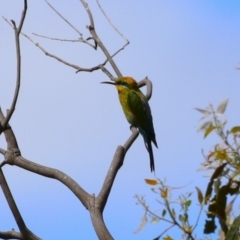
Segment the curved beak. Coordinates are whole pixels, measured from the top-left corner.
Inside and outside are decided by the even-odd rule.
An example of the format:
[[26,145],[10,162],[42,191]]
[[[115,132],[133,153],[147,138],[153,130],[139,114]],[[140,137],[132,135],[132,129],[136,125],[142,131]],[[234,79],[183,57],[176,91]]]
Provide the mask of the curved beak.
[[100,82],[106,84],[117,85],[115,84],[117,83],[113,82],[103,81],[105,82]]

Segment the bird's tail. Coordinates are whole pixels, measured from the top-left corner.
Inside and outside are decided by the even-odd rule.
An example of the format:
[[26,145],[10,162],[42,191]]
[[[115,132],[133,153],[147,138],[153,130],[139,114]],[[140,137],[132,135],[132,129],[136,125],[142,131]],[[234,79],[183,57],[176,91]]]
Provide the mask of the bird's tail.
[[154,158],[153,153],[151,142],[150,138],[149,140],[148,138],[146,142],[145,140],[145,145],[149,153],[150,161],[150,166],[151,172],[153,171],[155,172]]

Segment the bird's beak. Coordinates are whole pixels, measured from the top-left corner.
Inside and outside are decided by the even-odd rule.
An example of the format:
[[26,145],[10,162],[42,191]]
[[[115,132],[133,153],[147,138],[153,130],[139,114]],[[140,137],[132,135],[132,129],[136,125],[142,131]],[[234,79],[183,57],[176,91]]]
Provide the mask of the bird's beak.
[[100,82],[106,84],[117,85],[115,84],[117,83],[113,82],[103,81],[105,82]]

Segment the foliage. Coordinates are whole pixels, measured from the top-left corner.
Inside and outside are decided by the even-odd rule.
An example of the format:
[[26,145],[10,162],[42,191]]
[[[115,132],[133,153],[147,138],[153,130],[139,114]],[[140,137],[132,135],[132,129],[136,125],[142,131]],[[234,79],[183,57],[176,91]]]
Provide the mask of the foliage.
[[[161,239],[172,239],[170,235],[166,235],[166,232],[175,227],[179,228],[183,234],[182,239],[198,239],[194,232],[197,227],[203,229],[203,233],[207,235],[214,233],[217,228],[216,218],[218,220],[219,226],[219,239],[225,239],[229,240],[238,239],[239,235],[240,216],[234,219],[233,206],[238,195],[240,183],[239,177],[240,173],[240,155],[239,151],[240,147],[240,126],[234,126],[226,130],[226,125],[227,121],[224,116],[228,103],[227,99],[221,102],[215,110],[211,103],[206,109],[194,108],[202,114],[201,121],[201,125],[198,130],[202,132],[205,139],[211,134],[215,133],[220,140],[207,155],[203,153],[204,161],[200,170],[204,171],[213,170],[204,195],[197,186],[195,191],[198,199],[198,215],[194,214],[195,221],[190,220],[190,216],[194,213],[189,210],[193,204],[192,197],[192,192],[179,195],[176,201],[172,201],[172,192],[177,189],[166,185],[166,181],[147,179],[145,180],[147,184],[153,186],[152,191],[160,197],[159,203],[163,206],[161,214],[158,214],[147,206],[145,198],[136,195],[137,203],[144,207],[144,222],[138,230],[139,232],[144,226],[149,218],[151,223],[162,221],[169,222],[169,227],[162,232],[155,240],[165,237]],[[199,216],[203,213],[203,209],[206,213],[205,226],[199,226]],[[233,196],[230,200],[229,201],[229,196]]]

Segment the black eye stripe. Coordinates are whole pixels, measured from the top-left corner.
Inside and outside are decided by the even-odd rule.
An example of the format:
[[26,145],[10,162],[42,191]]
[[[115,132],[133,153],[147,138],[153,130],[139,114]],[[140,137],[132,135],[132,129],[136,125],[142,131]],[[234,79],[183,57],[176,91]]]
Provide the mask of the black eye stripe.
[[128,83],[121,81],[120,80],[119,84],[124,86],[128,86]]

